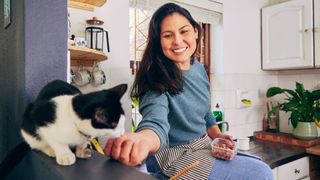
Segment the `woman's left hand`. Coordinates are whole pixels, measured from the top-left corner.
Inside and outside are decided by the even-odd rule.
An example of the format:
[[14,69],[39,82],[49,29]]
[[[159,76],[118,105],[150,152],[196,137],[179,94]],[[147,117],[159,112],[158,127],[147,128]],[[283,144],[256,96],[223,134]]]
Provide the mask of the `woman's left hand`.
[[207,129],[207,132],[211,139],[220,138],[226,139],[232,141],[233,141],[234,137],[233,139],[233,136],[226,134],[222,134],[217,125],[216,124]]
[[216,136],[216,138],[220,138],[227,139],[228,140],[233,141],[234,138],[232,138],[234,137],[228,134],[221,134],[223,133],[219,134],[220,135]]

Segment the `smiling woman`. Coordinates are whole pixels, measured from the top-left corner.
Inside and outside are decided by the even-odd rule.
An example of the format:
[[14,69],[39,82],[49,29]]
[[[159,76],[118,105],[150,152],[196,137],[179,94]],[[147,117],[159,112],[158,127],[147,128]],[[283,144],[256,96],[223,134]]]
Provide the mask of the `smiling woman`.
[[[259,160],[238,155],[228,161],[219,159],[212,156],[210,143],[213,139],[220,138],[231,144],[233,139],[231,135],[221,133],[210,110],[210,87],[207,75],[203,66],[198,61],[195,55],[197,46],[200,42],[198,36],[201,31],[198,24],[186,9],[174,3],[168,3],[163,5],[154,12],[150,21],[146,47],[142,57],[141,64],[134,81],[130,96],[139,100],[139,110],[142,115],[142,120],[133,133],[127,133],[117,138],[108,140],[104,150],[105,154],[129,166],[136,166],[146,160],[147,170],[164,178],[176,178],[178,174],[180,179],[273,179],[271,170],[266,164]],[[188,171],[190,164],[196,164],[192,170]]]
[[[183,4],[195,14],[200,28],[200,33],[194,30],[190,31],[190,26],[183,26],[178,32],[182,38],[176,37],[177,33],[173,34],[175,32],[163,32],[162,36],[164,41],[171,41],[173,37],[183,39],[182,43],[175,45],[175,54],[181,56],[186,53],[190,52],[189,42],[185,40],[185,36],[191,33],[196,33],[200,42],[195,45],[196,50],[195,55],[199,61],[203,64],[208,76],[210,81],[210,76],[211,56],[210,52],[212,47],[210,41],[212,41],[213,36],[209,34],[211,34],[213,30],[209,26],[218,24],[219,18],[221,14],[215,11],[211,11],[191,5]],[[166,2],[170,2],[167,0],[152,1],[146,0],[130,0],[130,60],[130,65],[133,80],[140,66],[141,59],[147,43],[148,29],[150,18],[156,7],[160,6]],[[138,111],[139,106],[136,104],[132,104],[132,121],[133,129],[138,125],[141,120],[141,115]],[[164,42],[163,45],[169,44]],[[177,39],[175,40],[182,41]]]

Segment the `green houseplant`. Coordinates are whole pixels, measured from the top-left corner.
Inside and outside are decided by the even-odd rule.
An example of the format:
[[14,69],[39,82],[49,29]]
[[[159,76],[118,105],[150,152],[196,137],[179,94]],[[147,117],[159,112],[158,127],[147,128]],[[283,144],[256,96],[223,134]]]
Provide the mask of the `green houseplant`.
[[[309,91],[304,88],[303,84],[296,82],[296,86],[295,90],[285,89],[278,87],[272,87],[267,90],[266,96],[271,97],[279,94],[283,94],[287,97],[283,100],[285,101],[280,102],[270,110],[269,115],[274,114],[276,111],[281,110],[287,112],[291,112],[289,119],[294,129],[293,131],[293,135],[298,138],[303,139],[312,139],[317,137],[317,132],[316,125],[320,127],[319,123],[320,117],[320,90]],[[305,134],[309,130],[310,130],[309,135]]]

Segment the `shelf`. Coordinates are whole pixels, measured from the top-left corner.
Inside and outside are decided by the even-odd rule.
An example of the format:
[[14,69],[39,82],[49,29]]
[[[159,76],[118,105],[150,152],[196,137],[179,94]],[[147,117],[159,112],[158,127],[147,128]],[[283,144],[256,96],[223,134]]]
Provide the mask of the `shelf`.
[[100,7],[105,4],[107,0],[68,0],[68,7],[71,8],[82,9],[80,10],[94,11],[95,6],[96,7]]
[[98,62],[107,60],[107,58],[108,58],[106,54],[100,51],[99,51],[85,47],[72,46],[68,46],[68,49],[70,52],[71,66],[76,66],[82,64],[80,65],[87,66],[93,66],[94,62]]

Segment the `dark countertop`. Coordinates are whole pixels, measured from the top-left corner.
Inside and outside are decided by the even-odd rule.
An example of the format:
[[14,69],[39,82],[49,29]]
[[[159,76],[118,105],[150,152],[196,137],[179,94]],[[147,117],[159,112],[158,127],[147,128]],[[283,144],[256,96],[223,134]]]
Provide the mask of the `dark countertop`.
[[269,165],[271,169],[282,165],[292,161],[296,160],[305,156],[307,156],[307,154],[304,147],[295,146],[291,145],[288,145],[280,143],[268,141],[256,139],[254,139],[254,140],[250,142],[250,150],[246,151],[243,151],[243,152],[255,155],[261,157],[263,161]]
[[17,180],[15,179],[24,180],[58,180],[76,180],[89,179],[96,180],[129,180],[152,180],[157,178],[150,175],[143,173],[139,171],[133,167],[129,167],[122,164],[121,163],[106,157],[96,152],[95,151],[91,158],[85,159],[81,159],[77,158],[76,163],[71,166],[61,166],[56,163],[55,159],[47,156],[40,152],[34,151],[30,151],[18,166],[11,172],[7,178],[9,180]]

